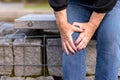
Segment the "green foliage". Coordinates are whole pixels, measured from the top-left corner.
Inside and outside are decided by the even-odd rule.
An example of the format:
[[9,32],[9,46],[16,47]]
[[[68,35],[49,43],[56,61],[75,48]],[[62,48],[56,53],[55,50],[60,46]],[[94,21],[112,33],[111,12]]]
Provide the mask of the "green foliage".
[[0,0],[0,1],[5,2],[21,2],[21,0]]

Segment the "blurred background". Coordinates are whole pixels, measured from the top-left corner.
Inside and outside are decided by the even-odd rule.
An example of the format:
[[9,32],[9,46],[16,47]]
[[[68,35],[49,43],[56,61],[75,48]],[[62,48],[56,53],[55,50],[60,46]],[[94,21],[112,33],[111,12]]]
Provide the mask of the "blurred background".
[[20,17],[26,14],[35,14],[33,13],[38,14],[42,14],[46,13],[47,14],[51,14],[52,13],[52,9],[50,7],[48,3],[48,0],[0,0],[0,22],[13,22],[14,20],[15,19]]

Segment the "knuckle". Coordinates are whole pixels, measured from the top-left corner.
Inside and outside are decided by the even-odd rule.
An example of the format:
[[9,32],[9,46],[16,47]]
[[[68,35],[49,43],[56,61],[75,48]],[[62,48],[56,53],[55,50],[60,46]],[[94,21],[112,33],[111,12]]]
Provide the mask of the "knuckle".
[[78,48],[80,48],[80,45],[78,45]]
[[84,46],[86,43],[84,40],[83,42]]
[[83,38],[81,37],[80,35],[79,39]]

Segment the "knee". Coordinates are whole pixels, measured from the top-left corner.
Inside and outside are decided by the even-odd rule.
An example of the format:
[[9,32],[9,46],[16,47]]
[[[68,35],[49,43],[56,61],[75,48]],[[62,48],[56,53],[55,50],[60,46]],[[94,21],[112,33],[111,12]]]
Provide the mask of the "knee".
[[119,34],[115,32],[111,32],[105,31],[107,32],[103,32],[103,33],[98,35],[97,38],[98,43],[102,44],[111,45],[115,44],[119,44],[119,41],[120,37],[119,39]]
[[120,40],[119,42],[120,38],[118,37],[120,37],[118,33],[116,32],[112,32],[108,31],[104,32],[106,31],[103,32],[97,36],[97,50],[98,54],[102,55],[106,57],[107,55],[107,58],[111,58],[112,60],[116,62],[116,61],[120,61],[120,57],[119,59],[120,55],[119,53],[120,51]]

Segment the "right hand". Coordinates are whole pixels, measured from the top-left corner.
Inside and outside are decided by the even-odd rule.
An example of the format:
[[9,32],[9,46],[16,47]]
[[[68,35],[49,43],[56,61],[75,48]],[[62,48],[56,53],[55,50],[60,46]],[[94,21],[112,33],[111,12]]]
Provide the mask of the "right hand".
[[76,53],[74,52],[78,50],[77,49],[74,43],[72,38],[72,34],[75,32],[83,32],[83,29],[81,29],[72,25],[68,23],[67,18],[66,9],[62,10],[55,12],[56,20],[56,22],[60,31],[61,39],[62,43],[62,47],[64,51],[65,51],[68,56],[69,52],[69,51],[73,53]]
[[69,51],[73,53],[74,55],[75,53],[77,50],[77,49],[74,43],[72,38],[72,34],[75,32],[82,32],[85,30],[78,27],[72,25],[67,22],[66,23],[58,24],[60,32],[61,37],[62,45],[63,50],[65,51],[67,55],[69,55]]

